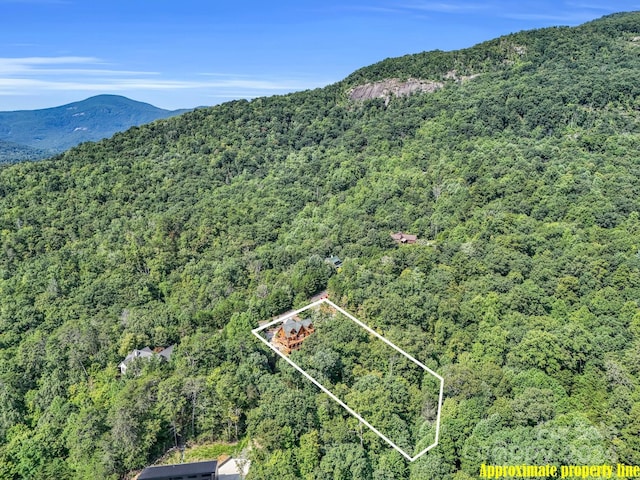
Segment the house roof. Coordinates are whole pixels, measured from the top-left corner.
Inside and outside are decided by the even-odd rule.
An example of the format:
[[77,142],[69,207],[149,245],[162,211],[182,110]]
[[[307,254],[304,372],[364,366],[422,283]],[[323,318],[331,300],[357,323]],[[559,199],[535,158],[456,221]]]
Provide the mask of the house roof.
[[[149,358],[153,356],[154,352],[148,346],[141,349],[135,349],[127,355],[123,361],[119,365],[119,367],[125,366],[129,363],[135,359],[140,358]],[[159,355],[165,359],[165,360],[169,360],[173,350],[176,344],[174,344],[159,352]]]
[[342,262],[340,258],[336,256],[332,256],[328,258],[325,260],[336,266],[338,266],[342,264]]
[[283,323],[282,328],[285,333],[286,337],[291,335],[299,332],[301,326],[300,322],[296,321],[292,319],[288,319]]
[[138,477],[139,480],[162,480],[172,478],[178,478],[196,475],[211,475],[215,473],[217,468],[217,461],[206,461],[202,462],[199,462],[160,466],[146,467]]
[[169,360],[172,354],[175,344],[173,344],[168,347],[160,352],[159,351],[159,355],[167,360]]
[[135,349],[127,355],[121,363],[125,365],[137,358],[147,358],[152,357],[153,353],[149,347],[146,347],[140,350]]
[[292,318],[288,318],[282,325],[282,329],[287,337],[297,334],[304,326],[305,329],[312,325],[312,321],[309,319],[300,320],[296,320]]
[[405,234],[407,233],[400,232],[396,232],[398,233],[391,234],[392,239],[398,241],[416,241],[417,239],[417,235]]

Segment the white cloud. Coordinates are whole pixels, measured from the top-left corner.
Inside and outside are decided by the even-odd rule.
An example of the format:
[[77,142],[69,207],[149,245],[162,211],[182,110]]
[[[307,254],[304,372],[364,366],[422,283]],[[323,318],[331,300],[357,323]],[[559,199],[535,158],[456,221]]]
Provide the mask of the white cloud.
[[86,57],[65,56],[61,57],[24,57],[20,58],[0,57],[0,76],[6,76],[10,77],[20,75],[35,76],[58,75],[120,76],[147,75],[159,75],[158,72],[110,69],[106,68],[78,68],[79,65],[88,67],[98,65],[109,65],[97,58],[93,57]]
[[100,61],[93,57],[86,57],[64,56],[62,57],[33,57],[11,58],[8,57],[0,58],[0,75],[10,75],[23,74],[27,72],[41,71],[46,70],[46,67],[52,65],[67,65],[90,64],[95,64]]
[[14,47],[19,48],[30,48],[37,47],[41,46],[41,45],[34,43],[29,43],[21,42],[23,43],[17,42],[19,43],[8,43],[4,45],[4,46],[12,48]]
[[[32,94],[38,91],[86,91],[95,92],[118,91],[147,90],[215,89],[220,90],[234,89],[233,94],[240,94],[245,97],[248,92],[251,96],[262,95],[274,92],[292,91],[319,87],[321,83],[298,81],[278,81],[255,79],[233,79],[210,81],[199,81],[147,78],[107,79],[101,78],[79,81],[43,79],[16,77],[5,78],[0,77],[0,95],[25,94]],[[226,96],[233,93],[226,92]]]
[[0,4],[7,4],[11,3],[16,4],[37,4],[58,5],[69,5],[72,3],[67,0],[0,0]]
[[[404,13],[406,9],[389,6],[358,5],[351,5],[346,4],[342,5],[336,5],[331,7],[330,11],[339,13],[344,12],[361,12],[376,13],[387,14]],[[318,10],[325,12],[328,10],[324,9],[325,10]]]
[[453,13],[460,14],[478,12],[476,11],[491,9],[492,5],[480,4],[473,2],[468,3],[462,2],[423,2],[418,1],[411,3],[401,3],[383,2],[377,5],[367,4],[348,4],[334,5],[318,11],[339,13],[346,12],[361,12],[384,15],[391,14],[408,14],[415,18],[430,18],[421,16],[421,14],[430,13]]
[[47,68],[49,69],[34,69],[24,73],[31,73],[35,75],[47,74],[48,75],[77,75],[98,76],[102,75],[109,76],[131,76],[140,75],[144,76],[151,75],[160,75],[160,72],[138,71],[122,70],[100,69],[85,69],[73,68],[53,69]]
[[[319,87],[329,83],[301,78],[267,78],[257,75],[216,72],[195,73],[190,76],[175,77],[169,78],[160,72],[151,72],[108,68],[114,65],[96,57],[60,56],[49,57],[0,58],[0,97],[6,106],[9,97],[22,98],[70,98],[76,93],[89,95],[105,93],[115,93],[136,98],[149,97],[154,95],[169,98],[176,94],[202,98],[251,98]],[[199,105],[204,102],[196,101]]]
[[385,6],[367,7],[357,7],[365,8],[369,11],[378,11],[382,12],[387,9],[397,13],[403,12],[414,16],[417,12],[440,13],[459,15],[480,14],[496,18],[503,18],[530,21],[547,21],[571,23],[577,23],[592,20],[594,16],[619,10],[619,7],[588,0],[565,1],[560,4],[551,4],[544,2],[527,5],[509,2],[487,1],[483,2],[445,1],[436,2],[428,1],[419,1],[403,3],[389,3]]
[[442,13],[466,13],[475,12],[479,10],[485,10],[491,7],[490,6],[477,3],[445,2],[429,2],[425,3],[404,4],[400,7],[410,10],[415,10]]
[[529,21],[534,20],[575,23],[576,22],[585,22],[593,19],[593,14],[586,12],[581,12],[577,11],[563,14],[529,13],[507,13],[500,15],[501,17],[517,20],[524,20]]
[[615,10],[611,4],[595,4],[591,3],[571,2],[567,2],[568,7],[585,9],[598,10],[602,10],[603,12],[607,12]]

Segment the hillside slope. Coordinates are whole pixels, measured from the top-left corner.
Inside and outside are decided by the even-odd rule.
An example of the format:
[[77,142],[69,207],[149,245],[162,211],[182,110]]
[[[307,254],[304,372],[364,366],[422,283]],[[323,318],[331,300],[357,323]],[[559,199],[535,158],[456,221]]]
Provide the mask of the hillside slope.
[[65,150],[86,141],[94,141],[109,137],[119,131],[123,131],[130,127],[177,115],[187,110],[172,111],[161,109],[145,103],[139,102],[118,95],[98,95],[85,100],[51,108],[37,110],[0,112],[0,140],[42,150],[48,156]]
[[2,141],[0,139],[0,164],[5,163],[11,163],[28,160],[35,160],[45,158],[48,156],[47,152],[31,147],[10,142]]
[[[481,464],[640,464],[640,190],[639,57],[640,12],[612,16],[574,28],[555,28],[518,33],[455,52],[431,52],[385,60],[326,88],[269,98],[232,102],[135,128],[94,144],[84,144],[47,161],[0,167],[0,478],[120,478],[154,460],[169,448],[190,441],[255,439],[249,478],[477,479]],[[297,305],[326,287],[332,299],[446,378],[439,447],[410,464],[252,338],[250,331],[258,322]],[[418,377],[404,377],[391,360],[355,370],[342,358],[377,358],[346,336],[314,358],[317,376],[354,385],[347,401],[359,406],[374,401],[371,414],[398,438],[408,432],[427,435],[435,414]],[[351,101],[353,88],[389,79],[443,83],[432,92]],[[120,379],[115,366],[134,348],[162,347],[177,343],[171,362],[140,362]],[[396,246],[389,234],[399,230],[419,235],[416,245]],[[344,265],[336,272],[323,259],[337,254]]]

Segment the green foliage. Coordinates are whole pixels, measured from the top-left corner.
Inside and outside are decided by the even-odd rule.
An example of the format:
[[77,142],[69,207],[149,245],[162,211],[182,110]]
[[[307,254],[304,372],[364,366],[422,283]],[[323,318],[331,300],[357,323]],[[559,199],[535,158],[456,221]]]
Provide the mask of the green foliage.
[[[253,440],[251,478],[395,478],[475,479],[480,463],[639,463],[640,307],[640,227],[638,85],[638,13],[612,16],[577,27],[521,32],[457,52],[432,52],[383,61],[354,73],[343,82],[313,91],[224,104],[129,130],[97,144],[86,143],[53,159],[0,167],[0,478],[119,478],[154,461],[170,448],[191,441],[234,441],[247,436]],[[446,378],[439,446],[411,465],[257,341],[250,333],[260,322],[299,305],[326,288],[332,299]],[[314,356],[314,370],[330,382],[352,386],[351,401],[366,406],[400,436],[424,432],[436,412],[419,379],[393,373],[350,331],[334,331]],[[410,77],[445,81],[445,87],[433,93],[355,103],[346,99],[349,88],[369,81]],[[171,362],[138,362],[132,374],[119,377],[116,366],[131,349],[175,345]],[[419,235],[415,245],[395,245],[388,234],[400,230]],[[337,271],[323,260],[336,254],[345,262]],[[353,373],[353,358],[363,359],[365,371]],[[425,420],[411,425],[409,413]]]
[[44,158],[50,155],[46,151],[23,145],[11,142],[0,140],[0,164],[6,163],[10,163],[29,160],[36,160]]

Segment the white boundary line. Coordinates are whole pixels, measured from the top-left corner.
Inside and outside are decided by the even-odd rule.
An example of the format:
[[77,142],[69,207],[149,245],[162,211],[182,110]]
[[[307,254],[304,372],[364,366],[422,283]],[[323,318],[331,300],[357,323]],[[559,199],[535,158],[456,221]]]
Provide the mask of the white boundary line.
[[[438,444],[440,428],[441,414],[443,398],[444,379],[438,374],[395,345],[350,314],[329,300],[325,298],[312,303],[275,320],[252,330],[254,335],[309,380],[343,407],[352,415],[369,428],[392,447],[410,461],[414,461]],[[259,333],[269,327],[282,322],[289,318],[313,307],[318,306],[323,303],[326,303],[359,325],[371,334],[380,339],[388,345],[438,379],[440,383],[435,439],[434,443],[423,450],[413,457],[405,452],[387,437],[379,431],[352,409],[290,359]]]

